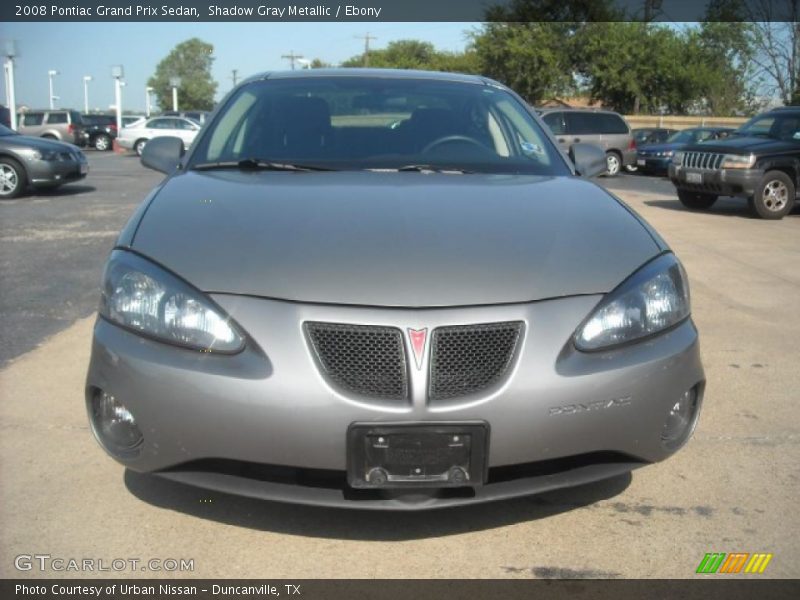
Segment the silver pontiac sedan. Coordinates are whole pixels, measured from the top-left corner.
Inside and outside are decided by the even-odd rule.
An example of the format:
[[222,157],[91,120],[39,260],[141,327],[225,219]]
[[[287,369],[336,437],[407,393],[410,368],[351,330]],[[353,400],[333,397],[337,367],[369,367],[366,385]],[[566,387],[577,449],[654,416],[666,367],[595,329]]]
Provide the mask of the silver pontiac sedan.
[[179,138],[157,138],[146,145],[141,162],[168,175],[141,205],[119,237],[105,271],[86,390],[90,426],[103,449],[127,468],[204,488],[269,500],[368,509],[427,509],[510,498],[605,479],[670,456],[690,438],[699,415],[705,383],[684,269],[662,239],[622,202],[586,178],[606,169],[601,149],[577,143],[565,155],[541,121],[513,91],[484,77],[425,72],[335,69],[263,74],[241,83],[222,101],[187,154]]

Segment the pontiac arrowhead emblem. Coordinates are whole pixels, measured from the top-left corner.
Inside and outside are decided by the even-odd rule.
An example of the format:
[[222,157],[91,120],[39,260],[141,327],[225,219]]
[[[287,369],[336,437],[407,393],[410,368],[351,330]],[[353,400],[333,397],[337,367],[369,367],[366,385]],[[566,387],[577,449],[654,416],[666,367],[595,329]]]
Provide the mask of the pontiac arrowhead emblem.
[[419,330],[408,328],[407,330],[416,365],[418,370],[421,370],[428,329],[424,328]]

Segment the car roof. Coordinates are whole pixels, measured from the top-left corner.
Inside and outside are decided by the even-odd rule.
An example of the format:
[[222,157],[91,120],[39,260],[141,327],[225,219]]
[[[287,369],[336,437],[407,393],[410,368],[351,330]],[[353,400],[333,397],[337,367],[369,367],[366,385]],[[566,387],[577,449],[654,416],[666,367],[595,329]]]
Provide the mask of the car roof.
[[586,107],[549,107],[547,108],[542,108],[536,109],[542,113],[563,112],[578,112],[596,114],[609,114],[620,115],[615,111],[610,109],[606,109]]
[[242,84],[254,81],[269,79],[295,79],[329,77],[350,77],[396,79],[419,79],[461,82],[488,85],[502,85],[497,82],[482,76],[448,72],[420,70],[365,68],[324,68],[320,69],[304,69],[281,71],[274,71],[264,72],[247,78]]

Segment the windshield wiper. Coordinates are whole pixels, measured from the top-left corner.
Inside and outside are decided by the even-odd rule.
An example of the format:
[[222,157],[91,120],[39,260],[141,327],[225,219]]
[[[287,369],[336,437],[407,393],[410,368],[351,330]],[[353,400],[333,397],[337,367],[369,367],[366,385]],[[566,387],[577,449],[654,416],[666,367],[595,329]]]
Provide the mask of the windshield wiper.
[[334,171],[335,169],[313,165],[277,162],[253,158],[248,158],[237,161],[227,161],[208,163],[201,163],[192,167],[193,170],[239,169],[242,170],[259,170],[282,171],[307,172],[314,171]]
[[370,169],[377,171],[415,172],[451,173],[460,174],[469,174],[473,172],[459,167],[447,166],[439,166],[427,164],[411,164],[395,168],[375,169]]

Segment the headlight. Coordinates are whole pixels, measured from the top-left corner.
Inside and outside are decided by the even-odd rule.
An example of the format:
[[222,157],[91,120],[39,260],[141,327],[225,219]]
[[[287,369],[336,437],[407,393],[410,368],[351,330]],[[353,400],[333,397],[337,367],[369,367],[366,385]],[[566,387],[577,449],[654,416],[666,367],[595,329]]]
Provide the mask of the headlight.
[[653,335],[670,328],[686,319],[690,313],[690,303],[688,283],[684,270],[674,255],[665,254],[648,263],[605,297],[575,334],[575,343],[578,350],[591,351],[623,344]]
[[721,168],[726,169],[746,169],[750,168],[754,165],[756,157],[752,154],[748,155],[739,155],[725,154],[722,159]]
[[168,272],[136,254],[118,250],[113,252],[105,271],[100,307],[100,314],[108,320],[139,333],[166,342],[208,352],[235,353],[244,347],[244,337],[221,309],[202,293]]
[[679,165],[681,165],[683,160],[684,152],[680,151],[675,151],[673,155],[672,156],[672,164]]
[[59,160],[59,153],[55,151],[42,151],[34,150],[32,156],[33,160],[54,161]]

